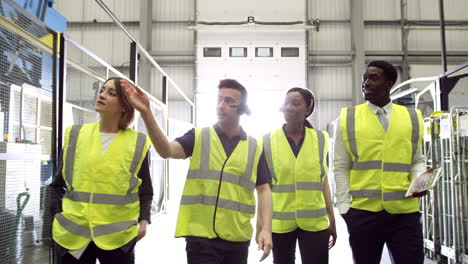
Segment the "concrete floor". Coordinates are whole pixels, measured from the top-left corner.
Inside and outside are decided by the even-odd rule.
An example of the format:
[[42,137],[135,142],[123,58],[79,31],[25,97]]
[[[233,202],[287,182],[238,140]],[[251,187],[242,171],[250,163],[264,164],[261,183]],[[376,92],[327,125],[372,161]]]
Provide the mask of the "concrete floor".
[[[182,191],[186,173],[188,169],[188,162],[185,160],[171,160],[169,171],[171,172],[169,189],[170,198],[167,208],[169,208],[167,214],[159,215],[153,215],[152,219],[152,223],[148,228],[146,237],[139,242],[136,247],[136,264],[170,263],[181,264],[186,263],[185,242],[184,238],[174,238],[176,221],[181,193]],[[352,264],[352,254],[349,246],[347,230],[344,220],[340,217],[336,217],[337,231],[337,244],[329,251],[329,263]],[[257,251],[257,246],[254,240],[250,246],[249,259],[248,263],[257,263],[261,256],[262,252]],[[382,257],[381,264],[391,264],[388,252],[385,247]],[[273,263],[273,259],[272,254],[265,260],[261,263],[269,264]],[[298,248],[296,254],[296,263],[301,264],[301,262]],[[426,264],[436,263],[427,259]],[[339,216],[336,210],[335,215]]]
[[[136,264],[151,264],[156,263],[154,258],[157,258],[157,263],[175,263],[179,264],[186,263],[185,246],[185,240],[182,238],[174,239],[174,234],[177,212],[171,211],[164,215],[153,216],[153,222],[149,227],[146,237],[137,244],[136,251]],[[337,244],[329,251],[329,263],[352,264],[352,255],[348,240],[348,236],[345,223],[341,217],[337,217]],[[257,250],[256,244],[253,240],[250,249],[248,263],[257,263],[263,253]],[[387,249],[385,247],[380,264],[391,264]],[[296,250],[296,263],[301,264],[299,249]],[[268,264],[274,263],[271,254],[263,263]],[[424,262],[428,264],[436,263],[428,259]],[[177,209],[177,205],[171,207]]]
[[[181,264],[186,263],[185,242],[183,238],[174,239],[174,233],[177,214],[177,210],[175,209],[163,215],[153,215],[152,222],[144,239],[138,242],[136,249],[136,264],[172,263],[177,264]],[[337,217],[337,231],[338,237],[336,245],[330,250],[329,254],[330,258],[329,263],[352,264],[352,256],[348,241],[348,236],[345,224],[341,217]],[[42,264],[50,263],[49,252],[48,247],[41,247],[24,248],[22,256],[22,260],[18,263],[29,264]],[[248,263],[257,263],[263,253],[257,250],[256,244],[253,240],[250,249]],[[391,264],[387,249],[385,247],[380,264]],[[268,264],[274,263],[271,254],[263,263]],[[297,249],[296,260],[297,264],[301,264],[299,249]],[[425,264],[432,264],[437,263],[426,258]],[[170,203],[170,208],[177,208],[179,205]]]
[[[164,214],[152,216],[152,223],[148,228],[146,236],[136,245],[136,264],[172,263],[177,264],[181,264],[186,263],[185,242],[183,238],[174,238],[175,227],[180,198],[189,162],[181,160],[171,160],[169,171],[171,172],[169,193],[170,199],[167,204],[168,212]],[[336,216],[337,226],[337,233],[338,237],[336,245],[330,250],[329,254],[330,264],[338,263],[341,264],[353,264],[352,256],[348,241],[348,236],[346,226],[342,218]],[[47,247],[33,247],[23,251],[23,264],[44,264],[49,263],[49,251]],[[262,252],[257,251],[257,245],[253,240],[250,247],[248,263],[257,263],[261,256]],[[381,264],[391,264],[388,253],[385,247],[382,257]],[[268,264],[274,263],[271,254],[263,263]],[[297,264],[301,263],[299,251],[297,249],[296,260]],[[424,264],[434,264],[435,262],[427,259]],[[334,214],[338,215],[337,210]]]

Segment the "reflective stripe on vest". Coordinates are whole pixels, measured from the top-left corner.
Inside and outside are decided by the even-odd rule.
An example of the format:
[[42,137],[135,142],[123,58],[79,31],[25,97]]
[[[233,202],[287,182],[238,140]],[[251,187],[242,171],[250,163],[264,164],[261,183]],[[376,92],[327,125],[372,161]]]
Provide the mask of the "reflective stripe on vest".
[[79,225],[72,221],[66,218],[61,214],[60,213],[56,215],[55,219],[69,232],[86,238],[90,238],[91,236],[90,230],[88,226],[85,226]]
[[315,190],[319,191],[323,190],[323,183],[321,182],[296,182],[296,185],[292,184],[273,185],[272,187],[272,191],[275,192],[295,192],[295,190]]
[[[224,199],[219,198],[217,204],[218,207],[235,211],[248,214],[255,214],[255,206],[251,205]],[[194,204],[200,204],[212,206],[216,206],[217,196],[197,195],[184,195],[181,200],[181,204],[185,205]]]
[[[350,107],[352,108],[348,108],[346,120],[346,124],[347,128],[348,138],[350,149],[355,158],[354,159],[352,167],[352,170],[363,170],[378,169],[382,169],[387,172],[410,172],[411,164],[399,163],[391,163],[387,162],[382,165],[382,160],[374,160],[361,162],[358,155],[357,148],[355,132],[355,107]],[[416,151],[419,139],[419,124],[417,114],[414,109],[408,109],[410,115],[412,126],[412,135],[411,137],[413,156]]]
[[83,192],[66,190],[64,197],[76,202],[82,202],[100,204],[123,205],[135,202],[139,200],[139,196],[138,192],[132,193],[125,195],[108,194],[102,193],[94,193],[92,197],[93,197],[91,202],[91,193],[87,192]]
[[[93,197],[91,202],[91,193],[87,192],[79,192],[73,191],[73,170],[75,159],[75,153],[78,135],[82,125],[74,125],[71,130],[69,138],[66,161],[66,179],[69,190],[67,190],[64,197],[65,197],[76,202],[82,202],[102,204],[123,205],[135,202],[139,199],[138,193],[131,193],[138,183],[138,179],[135,177],[130,177],[130,182],[128,191],[126,195],[109,194],[99,193],[93,193]],[[135,151],[129,171],[133,176],[143,154],[146,138],[145,134],[138,133]]]
[[[66,163],[65,167],[66,181],[68,185],[68,189],[73,190],[73,172],[75,156],[77,141],[79,132],[82,127],[82,125],[73,125],[71,129],[69,139],[67,153],[66,157],[67,157]],[[69,162],[72,161],[74,162]]]
[[281,212],[275,211],[273,213],[273,217],[274,219],[283,220],[295,220],[296,218],[296,213],[297,213],[297,218],[316,218],[320,217],[325,216],[327,215],[327,211],[326,208],[319,208],[321,209],[311,210],[297,210],[297,212]]
[[[350,193],[351,194],[353,198],[371,198],[380,199],[382,198],[382,194],[381,190],[368,190],[364,189],[366,190],[351,190]],[[396,191],[394,192],[384,192],[383,195],[383,200],[386,201],[391,201],[402,200],[411,199],[414,197],[405,197],[406,191]]]
[[[93,227],[93,233],[94,237],[96,237],[113,233],[126,230],[131,227],[138,224],[137,220],[127,220],[129,221],[116,222],[99,226]],[[56,217],[57,221],[67,230],[71,233],[88,238],[92,237],[91,236],[90,230],[88,226],[79,225],[68,219],[61,214],[58,214]]]
[[[269,133],[263,136],[263,141],[264,151],[267,162],[270,166],[270,168],[274,168],[272,152],[270,140],[271,133]],[[276,181],[278,180],[274,169],[270,169],[271,175],[272,175],[272,179]]]
[[[220,176],[220,172],[218,171],[208,169],[210,168],[209,161],[211,148],[210,147],[210,132],[209,128],[203,128],[201,138],[202,153],[200,163],[200,170],[189,170],[187,177],[187,179],[206,179],[219,180]],[[223,172],[223,176],[222,181],[232,183],[243,187],[251,191],[255,190],[255,183],[251,181],[251,174],[253,167],[255,153],[257,146],[257,141],[253,138],[249,137],[248,155],[246,168],[244,172],[244,175],[240,176],[227,172]]]
[[[373,170],[371,169],[381,170],[384,172],[400,172],[409,173],[411,169],[411,164],[403,163],[382,162],[382,160],[359,161],[359,157],[357,149],[355,130],[355,106],[347,109],[346,124],[350,150],[354,157],[352,169],[357,171],[362,170]],[[351,190],[350,193],[353,198],[369,198],[382,199],[385,201],[394,201],[410,199],[413,197],[405,197],[406,191],[384,192],[383,195],[381,190],[367,189],[361,190]],[[412,128],[411,135],[412,155],[416,153],[419,140],[419,125],[417,113],[415,109],[407,108],[410,116]]]

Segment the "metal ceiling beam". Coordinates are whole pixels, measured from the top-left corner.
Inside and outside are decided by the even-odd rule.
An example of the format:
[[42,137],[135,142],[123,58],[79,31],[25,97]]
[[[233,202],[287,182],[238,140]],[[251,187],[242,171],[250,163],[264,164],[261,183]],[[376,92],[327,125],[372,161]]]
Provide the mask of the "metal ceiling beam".
[[352,59],[352,85],[351,89],[352,99],[353,104],[356,105],[362,103],[363,99],[359,88],[361,85],[361,78],[365,65],[365,58],[364,41],[365,37],[364,32],[364,4],[363,0],[350,0],[351,18],[351,47],[354,52]]

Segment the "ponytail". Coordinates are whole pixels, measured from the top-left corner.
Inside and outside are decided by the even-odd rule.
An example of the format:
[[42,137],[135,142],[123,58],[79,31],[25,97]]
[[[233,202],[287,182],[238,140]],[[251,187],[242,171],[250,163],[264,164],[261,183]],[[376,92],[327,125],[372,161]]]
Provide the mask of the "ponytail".
[[310,122],[306,119],[304,119],[304,126],[308,127],[313,129],[313,127]]

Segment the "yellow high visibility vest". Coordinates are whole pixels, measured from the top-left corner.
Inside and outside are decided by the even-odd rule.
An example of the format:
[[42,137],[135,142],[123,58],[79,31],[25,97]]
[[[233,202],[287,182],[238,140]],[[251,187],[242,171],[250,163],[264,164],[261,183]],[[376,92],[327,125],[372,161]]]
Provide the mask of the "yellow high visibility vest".
[[413,157],[421,145],[423,134],[423,123],[421,113],[417,110],[394,104],[392,106],[392,110],[387,131],[385,132],[377,117],[372,111],[367,104],[361,104],[355,107],[342,109],[341,116],[341,127],[346,148],[354,163],[350,172],[350,193],[352,197],[351,207],[376,212],[384,210],[394,214],[415,212],[419,210],[419,198],[404,198],[410,183],[410,170]]
[[63,157],[63,168],[62,172],[67,188],[62,204],[63,212],[57,215],[53,223],[53,238],[59,245],[70,250],[80,249],[92,241],[100,248],[106,250],[113,250],[126,244],[136,237],[138,230],[138,220],[140,208],[138,189],[142,180],[136,177],[151,143],[148,137],[131,129],[120,130],[104,153],[102,151],[99,123],[82,124],[66,128]]
[[328,150],[329,140],[328,133],[324,131],[319,131],[305,127],[304,141],[297,157],[294,155],[286,136],[282,128],[276,130],[264,136],[263,141],[265,155],[273,178],[277,178],[272,187],[273,203],[273,212],[272,231],[276,233],[285,233],[293,231],[299,227],[304,230],[311,231],[320,231],[329,228],[328,217],[323,192],[323,178],[328,174],[328,168],[326,160]]
[[255,203],[254,191],[256,184],[257,167],[262,150],[260,143],[250,136],[245,140],[240,140],[229,158],[224,151],[222,144],[213,126],[195,129],[195,142],[192,156],[190,161],[190,165],[181,200],[176,229],[175,237],[192,236],[211,238],[219,238],[230,241],[247,241],[251,239],[253,230],[250,222],[255,214]]

